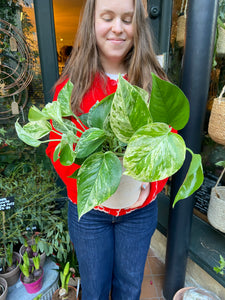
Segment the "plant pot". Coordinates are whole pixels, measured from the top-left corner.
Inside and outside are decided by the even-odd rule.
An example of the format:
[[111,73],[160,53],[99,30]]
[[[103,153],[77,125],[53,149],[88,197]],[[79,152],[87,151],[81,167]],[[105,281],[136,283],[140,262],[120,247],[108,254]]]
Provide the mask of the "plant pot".
[[6,273],[0,274],[0,276],[6,280],[9,287],[13,285],[18,281],[20,272],[20,268],[19,266],[21,262],[22,259],[19,253],[15,252],[13,252],[13,258],[15,258],[16,259],[18,263],[16,267],[12,270]]
[[[141,186],[142,182],[138,181],[131,177],[126,175],[122,175],[121,178],[120,183],[115,193],[108,199],[104,202],[103,201],[102,206],[113,209],[121,209],[126,208],[130,206],[135,203],[138,199],[140,194]],[[122,167],[122,173],[123,171],[124,173],[125,169],[123,166],[123,161],[121,157],[120,160]]]
[[207,215],[209,221],[212,226],[224,233],[225,233],[225,187],[223,186],[218,186],[213,188],[212,187],[211,193],[208,210]]
[[29,294],[33,294],[36,293],[41,290],[43,283],[43,277],[44,271],[43,273],[43,269],[41,266],[42,270],[42,274],[39,279],[38,278],[35,282],[29,283],[24,283],[23,280],[24,276],[21,272],[20,279],[26,290]]
[[[79,298],[77,296],[77,291],[75,287],[71,286],[69,286],[68,289],[68,298],[66,298],[64,299],[73,300],[79,300]],[[60,298],[59,294],[59,290],[61,289],[57,289],[54,293],[52,297],[52,300],[60,300],[64,298],[62,298]]]
[[0,286],[2,287],[3,291],[4,292],[0,293],[0,300],[6,300],[7,295],[8,291],[8,286],[7,281],[3,278],[0,277]]
[[[46,258],[46,254],[44,251],[40,256],[40,266],[43,268]],[[24,245],[23,244],[20,248],[19,252],[21,256],[22,258],[25,251],[25,249],[26,249]],[[33,245],[36,242],[33,240],[29,240],[28,243],[29,246]],[[30,265],[33,265],[33,262],[32,258],[29,258]]]
[[178,292],[174,295],[173,300],[192,300],[205,299],[216,300],[220,300],[220,298],[210,291],[208,291],[202,288],[189,287],[185,287],[181,289],[177,291]]

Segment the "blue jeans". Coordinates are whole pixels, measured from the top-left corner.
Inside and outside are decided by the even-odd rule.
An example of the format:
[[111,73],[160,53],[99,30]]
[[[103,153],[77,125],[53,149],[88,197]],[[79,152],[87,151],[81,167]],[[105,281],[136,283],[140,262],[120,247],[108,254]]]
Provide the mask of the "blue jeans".
[[136,210],[126,215],[117,217],[96,210],[92,210],[81,217],[78,223],[77,208],[70,200],[68,215],[68,222],[70,236],[75,248],[80,270],[82,293],[82,300],[109,300],[110,289],[112,300],[138,300],[140,296],[145,264],[150,244],[151,238],[156,228],[157,222],[157,201],[155,200],[144,208]]

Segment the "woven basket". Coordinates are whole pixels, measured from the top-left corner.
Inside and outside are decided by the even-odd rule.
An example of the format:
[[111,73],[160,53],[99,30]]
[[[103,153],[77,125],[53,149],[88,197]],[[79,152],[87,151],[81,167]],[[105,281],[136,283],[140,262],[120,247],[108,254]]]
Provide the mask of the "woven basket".
[[[225,29],[220,26],[218,26],[218,36],[216,50],[217,55],[224,56],[225,54]],[[225,23],[224,24],[225,26]]]
[[177,28],[176,41],[179,47],[183,47],[184,46],[185,36],[186,20],[186,16],[184,15],[180,15],[177,20]]
[[225,233],[225,187],[223,186],[220,186],[212,188],[211,193],[207,215],[209,221],[212,226],[224,233]]
[[219,97],[214,99],[210,116],[208,128],[208,133],[212,140],[220,144],[225,145],[225,97],[222,97],[222,95],[225,91],[225,85]]

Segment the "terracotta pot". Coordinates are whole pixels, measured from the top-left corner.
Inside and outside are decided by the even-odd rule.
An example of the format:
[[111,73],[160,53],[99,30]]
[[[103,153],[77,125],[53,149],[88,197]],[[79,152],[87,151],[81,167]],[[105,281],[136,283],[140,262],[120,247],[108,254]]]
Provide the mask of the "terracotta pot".
[[[67,300],[79,300],[79,298],[77,296],[77,289],[74,287],[73,286],[69,286],[68,289],[68,296]],[[54,293],[52,297],[52,300],[60,300],[63,298],[60,298],[59,293],[59,289],[57,289]]]
[[20,272],[20,268],[19,266],[21,262],[22,259],[19,253],[15,252],[13,252],[13,258],[17,260],[17,264],[16,268],[15,268],[9,272],[1,274],[0,276],[6,280],[8,285],[8,286],[12,286],[13,285],[18,281]]
[[24,274],[23,276],[23,272],[22,274],[21,272],[20,279],[26,290],[29,294],[33,294],[36,293],[41,290],[43,283],[43,277],[44,271],[43,273],[43,269],[41,266],[42,272],[42,274],[39,279],[38,278],[35,282],[29,283],[27,283],[23,282]]
[[2,294],[0,296],[0,300],[6,300],[7,295],[8,291],[8,286],[7,281],[3,278],[0,277],[0,284],[3,288],[4,290]]
[[[40,266],[43,268],[46,258],[46,255],[44,251],[40,256]],[[20,248],[19,252],[21,256],[22,258],[25,251],[25,247],[23,244]],[[33,240],[29,240],[28,243],[29,246],[35,243],[34,242]],[[30,265],[33,265],[33,261],[32,258],[29,258]]]

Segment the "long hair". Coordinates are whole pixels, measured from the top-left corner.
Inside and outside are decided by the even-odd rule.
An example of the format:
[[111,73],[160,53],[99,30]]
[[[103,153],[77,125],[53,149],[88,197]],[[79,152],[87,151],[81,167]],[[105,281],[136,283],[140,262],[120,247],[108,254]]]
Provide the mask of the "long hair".
[[[70,58],[61,76],[56,85],[61,82],[68,76],[74,85],[71,97],[71,107],[74,112],[80,112],[80,104],[84,95],[92,85],[96,73],[98,72],[102,78],[103,86],[106,81],[106,76],[99,57],[96,43],[95,28],[95,0],[87,0],[83,12],[82,20],[81,20]],[[166,79],[166,75],[159,64],[153,49],[153,44],[148,24],[146,20],[144,8],[141,0],[134,0],[134,14],[133,18],[134,34],[134,45],[125,58],[124,62],[128,72],[128,79],[130,83],[138,86],[144,89],[150,93],[152,81],[151,76],[151,72],[155,73],[163,79]]]

